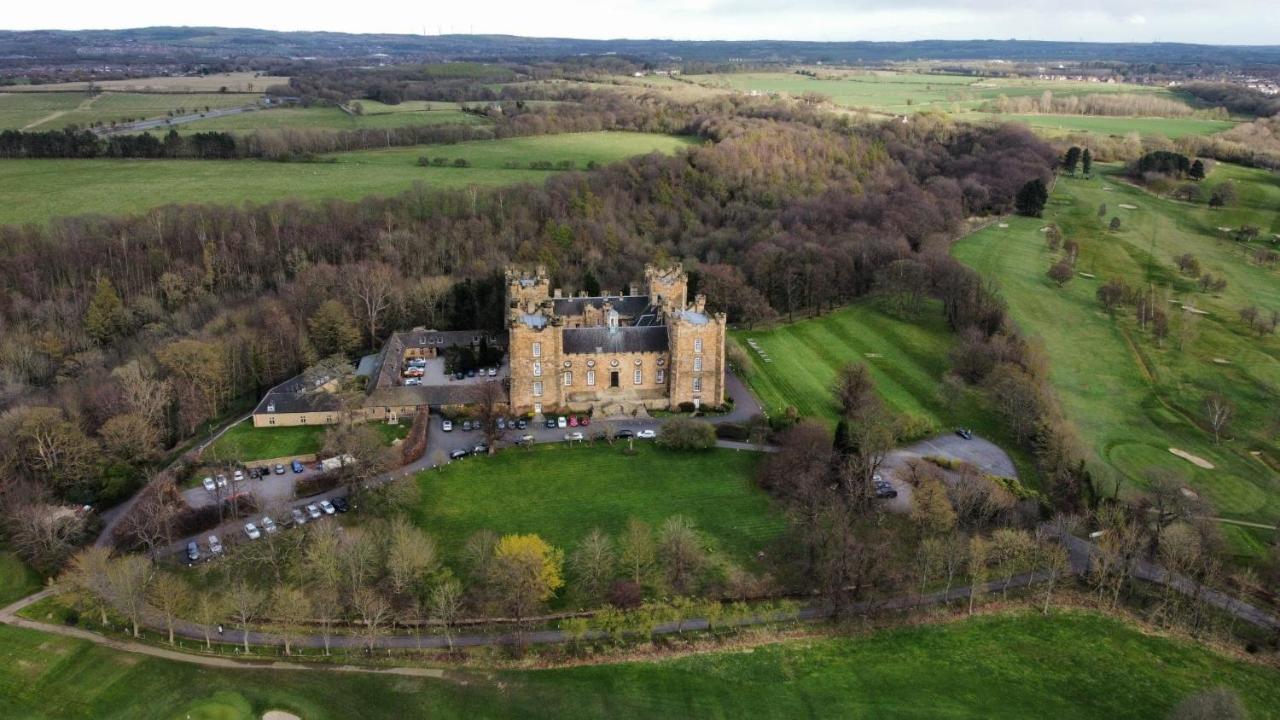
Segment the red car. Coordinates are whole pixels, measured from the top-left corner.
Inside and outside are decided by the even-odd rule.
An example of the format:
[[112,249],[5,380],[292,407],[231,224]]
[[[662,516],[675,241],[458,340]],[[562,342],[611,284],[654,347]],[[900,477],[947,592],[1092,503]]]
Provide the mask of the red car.
[[568,419],[568,423],[569,427],[578,427],[578,420],[576,416],[570,416]]
[[590,423],[589,416],[583,416],[580,420],[580,426],[587,427]]

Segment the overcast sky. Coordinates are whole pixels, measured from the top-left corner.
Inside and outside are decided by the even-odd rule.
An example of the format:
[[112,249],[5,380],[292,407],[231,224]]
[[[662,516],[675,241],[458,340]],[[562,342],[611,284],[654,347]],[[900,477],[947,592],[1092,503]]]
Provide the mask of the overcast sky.
[[942,0],[606,0],[489,0],[485,2],[381,0],[365,3],[320,1],[225,0],[209,3],[137,0],[114,3],[100,0],[64,0],[60,2],[12,2],[0,17],[0,29],[46,29],[120,28],[163,25],[205,25],[292,30],[411,33],[466,32],[586,38],[858,40],[963,39],[975,38],[1116,41],[1170,41],[1221,44],[1280,44],[1280,0],[969,0],[961,3]]

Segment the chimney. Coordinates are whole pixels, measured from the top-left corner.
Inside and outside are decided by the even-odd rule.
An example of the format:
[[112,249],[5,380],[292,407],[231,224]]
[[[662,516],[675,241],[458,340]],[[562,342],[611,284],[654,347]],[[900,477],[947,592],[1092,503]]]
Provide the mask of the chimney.
[[553,290],[553,299],[562,299],[562,291],[559,287]]
[[702,314],[705,310],[705,295],[699,294],[695,296],[694,305],[694,311]]

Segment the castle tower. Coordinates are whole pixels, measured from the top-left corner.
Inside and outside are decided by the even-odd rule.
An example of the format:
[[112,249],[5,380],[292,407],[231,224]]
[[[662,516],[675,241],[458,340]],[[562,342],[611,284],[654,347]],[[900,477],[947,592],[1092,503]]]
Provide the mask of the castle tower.
[[677,265],[661,269],[648,263],[645,267],[645,277],[651,304],[657,306],[678,310],[686,306],[688,275]]
[[545,266],[539,264],[533,274],[525,272],[514,266],[509,266],[505,273],[505,277],[507,285],[507,300],[510,307],[518,307],[532,313],[533,308],[546,299],[550,297],[550,282]]
[[726,315],[722,313],[709,314],[705,310],[705,298],[699,294],[688,308],[667,313],[670,358],[669,395],[672,407],[685,403],[714,407],[723,405],[725,394],[724,384]]

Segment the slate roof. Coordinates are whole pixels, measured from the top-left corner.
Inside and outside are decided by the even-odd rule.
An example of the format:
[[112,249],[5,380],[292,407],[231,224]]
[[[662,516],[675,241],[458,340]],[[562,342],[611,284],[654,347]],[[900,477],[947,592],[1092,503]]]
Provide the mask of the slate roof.
[[268,391],[254,410],[252,414],[285,414],[335,411],[341,408],[341,403],[335,395],[324,390],[310,388],[302,375],[298,375],[284,382]]
[[606,296],[553,299],[554,312],[558,315],[565,316],[582,315],[586,306],[601,307],[607,301],[611,303],[614,309],[621,315],[635,318],[644,314],[649,305],[649,297],[642,295],[631,296]]
[[640,327],[632,326],[622,326],[611,332],[608,327],[567,328],[563,329],[563,349],[565,353],[572,354],[652,352],[666,352],[669,347],[667,328],[661,325]]
[[455,404],[468,404],[480,401],[481,384],[477,383],[458,383],[449,385],[397,386],[376,388],[370,392],[363,403],[366,407],[423,406],[437,406]]

